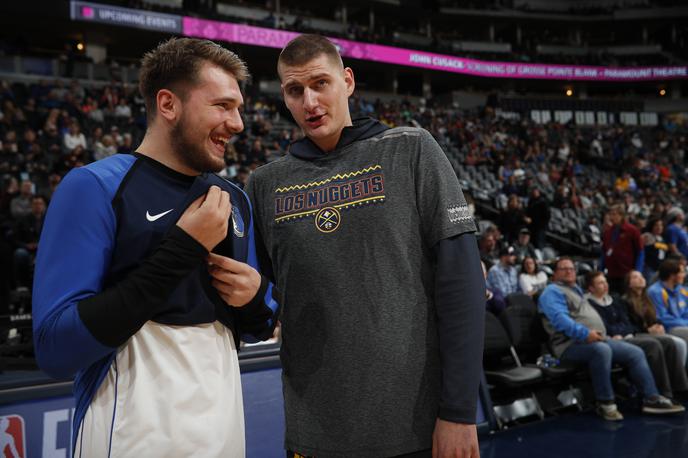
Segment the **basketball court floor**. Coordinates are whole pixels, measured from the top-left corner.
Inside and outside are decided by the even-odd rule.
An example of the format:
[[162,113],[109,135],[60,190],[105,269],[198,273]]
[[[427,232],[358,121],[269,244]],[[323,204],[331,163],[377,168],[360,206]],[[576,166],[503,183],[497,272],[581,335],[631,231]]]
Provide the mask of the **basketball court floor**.
[[[629,403],[619,405],[625,419],[621,422],[613,422],[603,421],[592,411],[564,415],[515,427],[511,429],[490,434],[481,435],[480,441],[481,458],[688,458],[688,412],[672,416],[657,416],[641,415],[637,407]],[[688,408],[688,402],[683,404]]]

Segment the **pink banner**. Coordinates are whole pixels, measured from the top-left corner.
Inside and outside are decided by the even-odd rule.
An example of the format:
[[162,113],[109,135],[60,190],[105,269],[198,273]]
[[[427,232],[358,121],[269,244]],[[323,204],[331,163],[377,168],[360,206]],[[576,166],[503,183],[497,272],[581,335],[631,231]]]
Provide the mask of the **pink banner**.
[[[510,62],[484,61],[387,46],[370,44],[335,38],[330,38],[338,46],[343,57],[444,71],[484,77],[562,80],[599,81],[646,81],[688,78],[688,66],[636,67],[616,67],[534,64],[529,64]],[[275,48],[282,48],[299,33],[188,17],[183,17],[183,35],[220,41]]]

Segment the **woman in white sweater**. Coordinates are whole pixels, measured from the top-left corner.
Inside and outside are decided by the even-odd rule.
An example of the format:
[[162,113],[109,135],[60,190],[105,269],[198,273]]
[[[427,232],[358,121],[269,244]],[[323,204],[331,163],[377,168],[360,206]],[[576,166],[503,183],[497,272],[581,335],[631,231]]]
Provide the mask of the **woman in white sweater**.
[[545,272],[539,270],[536,261],[531,257],[525,257],[521,266],[521,272],[519,276],[519,283],[521,291],[526,294],[533,296],[543,290],[547,285],[548,278]]

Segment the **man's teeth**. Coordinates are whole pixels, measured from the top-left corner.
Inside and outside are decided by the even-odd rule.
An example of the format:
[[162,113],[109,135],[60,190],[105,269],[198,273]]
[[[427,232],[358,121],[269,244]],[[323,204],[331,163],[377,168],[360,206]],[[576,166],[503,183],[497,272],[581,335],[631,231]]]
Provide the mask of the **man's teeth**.
[[218,142],[225,144],[229,141],[229,139],[228,137],[216,136],[217,137],[213,137],[213,141]]

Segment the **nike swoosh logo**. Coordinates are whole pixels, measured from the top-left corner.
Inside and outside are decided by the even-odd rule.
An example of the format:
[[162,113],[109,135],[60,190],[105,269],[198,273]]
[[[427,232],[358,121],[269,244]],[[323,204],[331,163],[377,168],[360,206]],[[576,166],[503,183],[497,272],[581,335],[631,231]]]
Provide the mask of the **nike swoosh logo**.
[[160,213],[156,215],[151,215],[147,210],[146,215],[146,217],[149,222],[153,222],[161,218],[169,213],[173,211],[173,209],[170,209],[170,210]]

